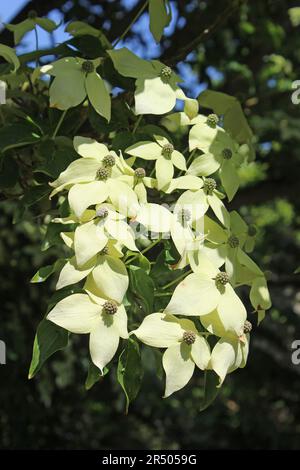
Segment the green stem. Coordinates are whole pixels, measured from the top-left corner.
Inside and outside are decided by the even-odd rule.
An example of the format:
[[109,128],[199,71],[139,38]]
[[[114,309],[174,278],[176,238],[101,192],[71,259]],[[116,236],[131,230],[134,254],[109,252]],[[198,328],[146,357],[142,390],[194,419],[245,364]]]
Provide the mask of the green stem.
[[179,281],[183,279],[189,274],[193,271],[191,269],[189,270],[188,271],[184,273],[180,276],[172,281],[161,288],[163,290],[164,290],[170,287],[175,284]]
[[157,297],[172,296],[173,292],[167,292],[163,293],[154,293],[154,296]]
[[136,121],[133,129],[132,134],[136,134],[135,133],[140,123],[143,116],[144,115],[140,115]]
[[[34,29],[35,35],[36,51],[37,53],[39,50],[39,46],[38,35],[37,28],[35,25]],[[39,59],[37,56],[36,61],[36,67],[39,67]]]
[[[186,165],[188,167],[192,160],[194,156],[196,149],[194,149],[191,153],[187,160]],[[178,174],[178,176],[181,176],[183,173],[182,169]],[[186,151],[182,152],[185,153],[185,152]]]
[[135,259],[141,254],[143,255],[144,254],[151,249],[161,241],[161,237],[158,238],[158,239],[153,242],[147,247],[136,255],[126,261],[125,264],[129,264],[130,263]]
[[113,46],[114,49],[118,44],[126,35],[131,28],[133,24],[134,24],[144,11],[146,8],[149,2],[148,0],[142,5],[142,6],[140,10],[137,13],[129,25],[118,39]]
[[149,176],[150,178],[153,177],[153,176],[155,172],[155,165],[151,172]]
[[52,136],[52,138],[53,140],[56,136],[59,130],[64,119],[67,112],[67,110],[65,110],[62,114],[60,118],[56,127]]

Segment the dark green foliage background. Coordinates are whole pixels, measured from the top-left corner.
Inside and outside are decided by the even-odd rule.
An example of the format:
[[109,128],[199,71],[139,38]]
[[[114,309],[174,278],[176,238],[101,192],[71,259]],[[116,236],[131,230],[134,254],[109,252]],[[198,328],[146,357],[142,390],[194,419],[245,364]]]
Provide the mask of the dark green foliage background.
[[[300,264],[300,237],[299,194],[300,162],[299,153],[300,135],[299,106],[291,103],[291,82],[300,78],[300,42],[299,27],[293,29],[286,10],[295,2],[252,0],[247,7],[243,4],[210,38],[201,40],[190,62],[192,73],[211,88],[229,93],[240,99],[259,142],[270,146],[259,146],[256,163],[243,174],[243,187],[229,207],[239,210],[244,217],[259,228],[255,257],[263,268],[270,272],[270,287],[274,305],[260,328],[253,331],[250,356],[247,367],[228,377],[220,395],[212,406],[202,413],[198,412],[203,394],[203,376],[197,374],[186,388],[168,399],[162,400],[163,384],[154,371],[157,357],[145,351],[141,351],[146,369],[142,389],[137,399],[130,407],[128,416],[124,415],[125,399],[116,380],[116,371],[112,370],[88,392],[83,389],[89,364],[87,356],[87,338],[83,336],[72,337],[69,348],[53,356],[34,379],[28,381],[27,376],[35,330],[46,310],[54,285],[50,277],[46,284],[30,285],[29,280],[39,267],[53,262],[57,254],[55,246],[41,254],[42,229],[39,214],[48,207],[43,199],[23,216],[19,214],[19,223],[11,225],[19,202],[2,200],[0,220],[1,319],[0,338],[7,343],[7,366],[0,366],[0,448],[53,449],[163,449],[245,448],[296,449],[300,447],[300,367],[291,364],[291,342],[300,338],[300,275],[292,274]],[[222,13],[229,2],[224,0],[217,2],[175,1],[182,16],[187,17],[187,23],[162,42],[162,60],[171,64],[174,56]],[[75,2],[71,10],[65,13],[65,19],[89,19],[97,27],[101,27],[106,17],[112,17],[112,22],[108,34],[109,39],[115,39],[124,29],[134,12],[126,12],[123,3],[102,1],[103,14],[89,16],[88,9]],[[42,15],[56,7],[62,8],[64,1],[33,2]],[[209,64],[224,75],[219,81],[212,79],[208,69]],[[11,36],[1,33],[0,41],[10,45]],[[137,32],[128,34],[131,42],[142,40]],[[121,11],[121,18],[115,19],[114,11]],[[283,57],[279,65],[273,54]]]

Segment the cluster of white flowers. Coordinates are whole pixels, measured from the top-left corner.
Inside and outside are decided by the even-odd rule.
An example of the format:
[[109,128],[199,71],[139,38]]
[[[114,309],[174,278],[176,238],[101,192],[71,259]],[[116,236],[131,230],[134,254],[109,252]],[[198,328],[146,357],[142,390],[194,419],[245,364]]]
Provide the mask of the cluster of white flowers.
[[[163,358],[163,366],[166,373],[165,397],[182,388],[190,379],[196,366],[203,370],[212,369],[218,374],[221,385],[227,373],[245,365],[247,358],[251,324],[247,319],[246,309],[234,289],[241,285],[250,285],[250,299],[254,309],[262,319],[264,310],[271,306],[264,274],[246,252],[253,248],[254,232],[235,211],[229,213],[222,201],[224,195],[218,190],[216,180],[209,177],[217,171],[230,199],[238,188],[222,181],[226,172],[234,172],[245,158],[239,146],[223,128],[219,126],[217,115],[203,116],[196,109],[195,116],[182,124],[192,125],[189,136],[190,151],[193,158],[189,166],[184,156],[163,135],[154,135],[152,141],[141,141],[126,149],[127,159],[111,150],[107,146],[92,139],[78,136],[74,138],[74,146],[80,157],[69,165],[52,184],[53,188],[52,196],[63,190],[68,190],[68,200],[71,212],[69,217],[53,220],[63,224],[77,224],[74,232],[67,231],[60,234],[66,244],[75,253],[62,268],[57,285],[58,289],[85,279],[84,293],[73,294],[60,301],[47,316],[49,320],[74,333],[90,333],[90,350],[92,361],[102,370],[113,358],[117,350],[120,337],[126,339],[132,334],[148,346],[166,348]],[[132,225],[140,225],[148,232],[153,232],[162,238],[170,236],[180,256],[180,260],[174,269],[190,268],[190,273],[176,287],[165,310],[147,315],[139,327],[128,333],[127,316],[123,302],[129,283],[126,265],[123,258],[128,250],[138,252],[137,234]],[[155,161],[155,178],[147,175],[144,169],[136,165],[136,158]],[[177,200],[171,211],[164,203],[164,195],[172,193]],[[160,194],[162,204],[152,203],[148,188]],[[182,174],[174,179],[174,167]],[[216,337],[215,344],[212,348],[209,337]],[[195,155],[195,148],[203,151]],[[171,115],[170,119],[177,119],[177,115]]]

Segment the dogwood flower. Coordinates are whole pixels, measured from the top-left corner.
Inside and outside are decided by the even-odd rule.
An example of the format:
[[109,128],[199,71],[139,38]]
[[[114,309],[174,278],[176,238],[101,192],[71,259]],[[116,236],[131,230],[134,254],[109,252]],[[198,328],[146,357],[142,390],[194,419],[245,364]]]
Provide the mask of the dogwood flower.
[[[123,257],[122,249],[122,245],[114,240],[108,240],[107,244],[99,253],[97,257],[96,255],[83,265],[79,266],[74,256],[67,260],[60,272],[56,286],[56,290],[79,282],[88,276],[94,269],[105,261],[109,266],[111,258],[117,259]],[[64,241],[70,248],[74,249],[74,232],[68,232],[66,233],[62,232],[61,235]],[[120,270],[112,270],[112,274]],[[117,262],[113,263],[114,266]]]
[[147,192],[146,188],[150,188],[152,189],[157,188],[157,184],[155,178],[147,177],[145,169],[141,167],[134,169],[125,161],[122,155],[120,155],[120,159],[123,170],[125,175],[119,177],[119,181],[123,181],[127,183],[133,189],[137,196],[138,200],[141,204],[147,203]]
[[249,349],[249,334],[245,335],[242,342],[239,338],[233,339],[227,337],[222,338],[218,341],[212,350],[210,362],[210,366],[216,373],[219,377],[219,383],[218,387],[221,387],[227,374],[231,373],[238,368],[242,368],[246,365]]
[[10,31],[14,33],[14,42],[16,46],[22,39],[24,35],[28,32],[34,30],[38,26],[44,30],[50,33],[55,30],[59,26],[56,23],[48,18],[44,18],[38,17],[37,12],[31,9],[28,14],[28,18],[17,24],[6,24],[6,28]]
[[166,384],[164,397],[167,397],[184,387],[189,381],[194,373],[195,365],[202,370],[206,369],[210,359],[210,348],[206,340],[198,331],[192,321],[185,319],[178,319],[171,315],[165,315],[162,313],[154,313],[145,317],[141,325],[130,333],[136,335],[144,344],[155,347],[162,348],[167,348],[163,356],[163,365],[166,375]]
[[98,298],[96,303],[86,294],[73,294],[58,302],[54,308],[48,313],[47,318],[50,321],[72,333],[83,334],[90,334],[90,339],[89,344],[91,357],[94,364],[103,372],[104,367],[111,361],[117,350],[119,343],[119,338],[128,338],[127,323],[127,317],[125,309],[123,305],[119,305],[114,301]]
[[115,211],[112,205],[108,204],[104,204],[96,207],[95,218],[85,223],[78,226],[75,231],[74,240],[74,248],[77,264],[82,267],[86,263],[104,248],[110,239],[114,239],[132,251],[137,251],[137,248],[135,244],[135,235],[131,227],[128,225],[123,216]]
[[105,201],[109,198],[111,202],[115,207],[126,215],[134,216],[138,205],[137,195],[126,183],[120,180],[116,185],[116,181],[123,173],[123,167],[121,162],[115,152],[109,151],[105,145],[99,143],[93,139],[76,136],[74,139],[74,147],[78,154],[82,157],[72,162],[59,176],[55,181],[49,184],[54,188],[50,196],[51,197],[64,189],[69,189],[68,198],[71,209],[79,219],[89,206],[101,203]]
[[197,262],[191,267],[195,272],[189,275],[182,281],[178,284],[164,313],[170,313],[174,315],[197,316],[203,316],[217,310],[221,322],[226,332],[232,332],[239,336],[242,334],[244,323],[247,315],[245,307],[233,289],[229,282],[229,277],[227,273],[219,271],[203,253],[199,252]]
[[139,142],[131,146],[124,151],[128,154],[137,157],[147,160],[156,160],[155,169],[156,169],[157,189],[162,189],[170,183],[174,174],[174,166],[179,169],[185,171],[186,169],[186,162],[184,157],[181,153],[174,149],[174,146],[165,137],[156,135],[158,136],[154,136],[156,142],[146,141]]
[[111,116],[111,102],[109,93],[103,80],[100,75],[96,70],[102,59],[86,60],[76,57],[65,57],[40,68],[41,73],[55,76],[50,88],[50,106],[61,110],[65,110],[78,105],[88,98],[95,111],[109,121]]
[[135,101],[135,110],[136,114],[163,114],[168,112],[174,108],[176,101],[176,92],[178,89],[177,83],[182,81],[179,76],[174,73],[171,69],[160,62],[156,60],[147,61],[138,57],[126,48],[120,48],[119,50],[107,50],[116,70],[122,75],[126,77],[131,77],[136,79]]
[[235,142],[227,132],[219,126],[213,127],[206,122],[205,124],[197,124],[192,127],[189,136],[189,141],[190,151],[197,149],[201,150],[203,154],[194,159],[188,170],[188,174],[207,176],[211,175],[219,169],[220,178],[229,200],[232,200],[239,186],[239,179],[237,169],[246,157],[243,155],[244,147]]
[[207,124],[213,127],[215,127],[219,120],[218,116],[211,114],[207,116],[200,114],[198,114],[199,110],[199,103],[197,99],[188,98],[181,89],[177,89],[176,93],[177,99],[184,101],[184,106],[183,111],[178,112],[169,114],[162,119],[162,123],[169,131],[174,132],[178,130],[178,128],[188,126],[192,126],[196,124]]

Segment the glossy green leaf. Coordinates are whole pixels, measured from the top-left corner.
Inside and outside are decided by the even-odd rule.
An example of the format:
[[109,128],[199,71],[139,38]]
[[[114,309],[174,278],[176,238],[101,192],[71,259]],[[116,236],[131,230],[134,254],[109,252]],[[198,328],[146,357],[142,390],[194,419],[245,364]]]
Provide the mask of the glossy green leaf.
[[217,387],[219,383],[219,379],[217,375],[214,371],[208,370],[206,370],[204,374],[204,395],[201,402],[200,407],[200,411],[203,411],[209,407],[213,402],[216,398],[221,388],[217,388]]
[[140,352],[139,347],[136,341],[131,338],[130,337],[125,348],[120,355],[117,370],[117,378],[125,394],[126,400],[126,415],[128,412],[129,406],[131,402],[135,399],[140,389],[141,384],[143,376],[143,369],[142,365]]
[[164,30],[169,24],[171,20],[172,16],[170,10],[169,2],[162,0],[149,0],[150,29],[151,32],[156,42],[160,41],[163,34]]
[[53,354],[57,351],[62,349],[66,347],[68,343],[68,332],[62,328],[59,327],[53,323],[45,319],[44,318],[38,326],[34,342],[33,349],[32,358],[29,370],[29,379],[31,379],[41,368],[46,360]]

